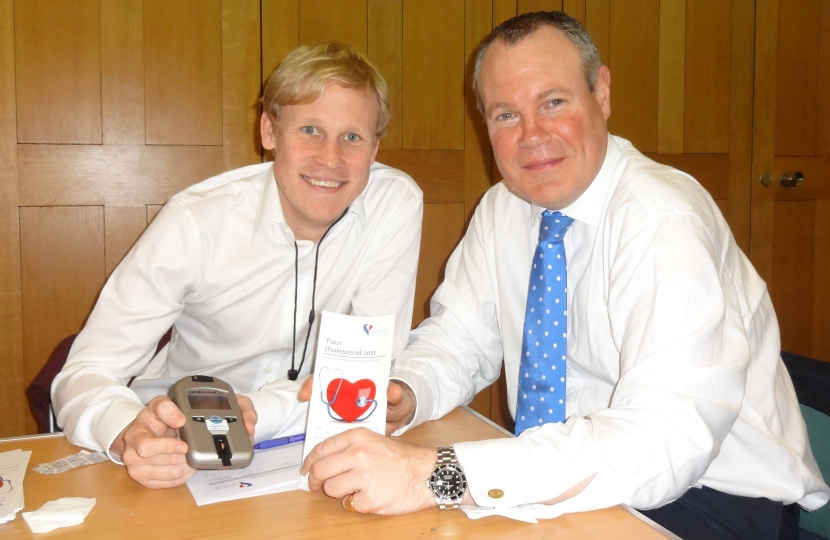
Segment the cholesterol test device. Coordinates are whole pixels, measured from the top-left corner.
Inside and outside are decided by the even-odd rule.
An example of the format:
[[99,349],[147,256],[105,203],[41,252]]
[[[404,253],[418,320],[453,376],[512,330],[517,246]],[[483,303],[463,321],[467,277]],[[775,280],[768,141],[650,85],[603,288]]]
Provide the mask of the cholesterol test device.
[[182,378],[169,389],[169,396],[187,418],[184,426],[179,430],[180,436],[188,445],[186,460],[191,467],[202,470],[239,469],[247,467],[253,459],[254,453],[251,442],[246,430],[240,408],[232,387],[227,383],[217,378],[203,375],[196,375]]

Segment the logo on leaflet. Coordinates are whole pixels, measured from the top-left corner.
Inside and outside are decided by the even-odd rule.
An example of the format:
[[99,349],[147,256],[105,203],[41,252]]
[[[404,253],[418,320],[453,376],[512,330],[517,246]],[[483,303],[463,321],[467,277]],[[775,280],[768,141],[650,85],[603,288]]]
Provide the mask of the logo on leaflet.
[[373,325],[365,324],[364,326],[363,324],[363,329],[366,334],[369,335],[371,330],[373,327]]
[[243,488],[250,487],[253,485],[250,483],[244,482],[240,482],[239,488]]

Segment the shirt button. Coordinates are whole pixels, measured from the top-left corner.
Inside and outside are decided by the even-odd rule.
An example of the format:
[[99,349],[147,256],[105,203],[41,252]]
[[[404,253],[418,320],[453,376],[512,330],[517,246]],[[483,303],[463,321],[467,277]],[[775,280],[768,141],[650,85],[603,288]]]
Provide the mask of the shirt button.
[[499,489],[492,489],[488,491],[488,495],[490,498],[497,499],[501,498],[505,495],[504,494],[503,490]]
[[271,373],[272,369],[270,367],[265,369],[266,373]]

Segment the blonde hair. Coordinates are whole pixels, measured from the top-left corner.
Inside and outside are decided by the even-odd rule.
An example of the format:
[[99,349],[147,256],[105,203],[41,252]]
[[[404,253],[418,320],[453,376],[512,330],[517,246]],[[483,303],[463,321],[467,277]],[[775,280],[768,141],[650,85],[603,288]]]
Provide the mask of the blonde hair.
[[391,113],[387,84],[377,69],[360,51],[349,45],[337,43],[317,43],[298,47],[288,54],[269,78],[265,86],[262,99],[262,110],[268,114],[272,122],[278,122],[280,108],[287,105],[305,104],[314,102],[329,84],[338,84],[352,89],[372,92],[376,98],[378,109],[378,121],[375,133],[378,139],[385,136]]

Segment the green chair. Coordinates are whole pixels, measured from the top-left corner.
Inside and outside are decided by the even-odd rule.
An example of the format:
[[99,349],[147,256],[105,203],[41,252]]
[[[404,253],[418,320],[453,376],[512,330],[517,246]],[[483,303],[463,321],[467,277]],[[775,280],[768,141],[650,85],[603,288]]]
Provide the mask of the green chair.
[[[826,481],[830,480],[830,363],[785,352],[781,352],[781,356],[791,376],[807,427],[811,448],[821,471]],[[813,512],[802,511],[800,518],[801,540],[830,539],[830,503]]]

